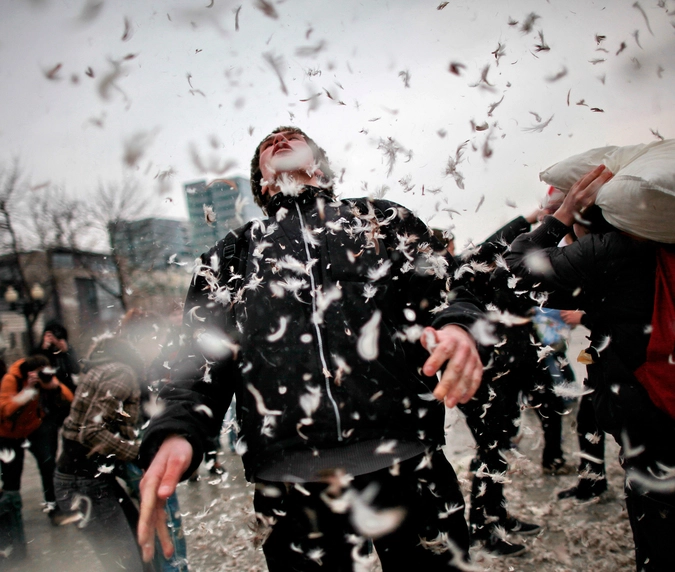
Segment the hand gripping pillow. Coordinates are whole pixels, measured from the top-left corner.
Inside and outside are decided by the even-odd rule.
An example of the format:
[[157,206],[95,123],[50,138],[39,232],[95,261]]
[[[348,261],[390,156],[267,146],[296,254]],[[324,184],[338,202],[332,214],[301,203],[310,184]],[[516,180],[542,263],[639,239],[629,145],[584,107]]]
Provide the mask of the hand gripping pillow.
[[671,139],[648,144],[620,147],[612,146],[593,149],[555,164],[539,174],[541,180],[565,192],[582,176],[601,163],[606,165],[614,174],[613,178],[600,189],[595,203],[602,207],[604,217],[615,227],[641,237],[663,243],[675,243],[675,140]]

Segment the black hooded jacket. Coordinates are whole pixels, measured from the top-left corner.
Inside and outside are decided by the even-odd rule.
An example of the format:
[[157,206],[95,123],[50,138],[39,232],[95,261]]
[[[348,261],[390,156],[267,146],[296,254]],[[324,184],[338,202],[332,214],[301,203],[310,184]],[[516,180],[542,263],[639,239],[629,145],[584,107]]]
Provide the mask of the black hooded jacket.
[[360,199],[337,201],[316,188],[308,187],[297,197],[275,194],[267,208],[271,218],[252,222],[227,236],[202,257],[186,300],[184,330],[187,341],[182,360],[172,369],[172,381],[160,394],[165,410],[149,424],[141,449],[141,463],[147,466],[163,438],[174,433],[188,438],[195,452],[189,474],[200,462],[205,436],[217,434],[234,392],[237,398],[237,412],[241,430],[240,450],[250,479],[266,459],[287,449],[326,449],[367,440],[397,439],[442,444],[444,408],[429,395],[438,380],[424,376],[419,369],[428,355],[418,341],[423,326],[470,325],[482,314],[466,292],[447,289],[453,270],[427,227],[407,209],[388,201]]
[[556,244],[571,229],[550,215],[538,229],[516,238],[505,258],[511,272],[520,277],[523,288],[532,290],[544,296],[546,305],[557,308],[585,310],[593,326],[589,351],[594,363],[588,366],[596,415],[600,427],[613,435],[619,443],[646,446],[646,451],[631,461],[654,467],[656,461],[675,464],[675,423],[651,401],[645,389],[634,376],[635,370],[645,361],[654,302],[657,243],[638,240],[618,231],[587,235],[567,247],[557,249]]

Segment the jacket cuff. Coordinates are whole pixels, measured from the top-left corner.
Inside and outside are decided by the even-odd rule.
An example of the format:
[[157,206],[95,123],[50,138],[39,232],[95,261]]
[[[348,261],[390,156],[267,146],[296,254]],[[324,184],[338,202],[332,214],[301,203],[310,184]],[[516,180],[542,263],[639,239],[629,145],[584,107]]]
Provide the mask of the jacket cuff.
[[531,242],[542,248],[546,248],[552,246],[556,246],[566,235],[570,233],[572,227],[566,225],[551,215],[545,217],[541,225],[531,232],[529,236]]
[[200,441],[192,436],[170,428],[166,427],[159,428],[144,436],[140,448],[138,458],[138,466],[145,470],[148,468],[162,444],[169,436],[180,436],[186,439],[190,444],[193,450],[192,459],[190,465],[181,477],[181,481],[187,480],[198,468],[203,459],[204,453],[203,447]]

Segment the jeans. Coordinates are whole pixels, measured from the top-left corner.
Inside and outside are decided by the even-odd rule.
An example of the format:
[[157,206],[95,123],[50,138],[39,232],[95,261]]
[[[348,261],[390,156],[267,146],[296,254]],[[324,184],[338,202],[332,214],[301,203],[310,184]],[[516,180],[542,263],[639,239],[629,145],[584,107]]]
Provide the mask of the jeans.
[[[285,483],[258,482],[254,498],[259,536],[270,572],[352,572],[356,561],[368,552],[367,529],[356,530],[355,525],[379,524],[390,515],[401,510],[404,516],[399,526],[373,539],[384,572],[404,570],[423,570],[427,572],[460,570],[467,557],[469,545],[468,529],[464,517],[464,503],[454,471],[441,450],[427,457],[422,455],[400,463],[397,471],[386,469],[355,477],[348,487],[349,494],[362,500],[352,502],[349,511],[341,510],[339,501],[331,508],[326,501],[336,497],[327,483],[304,483],[301,488]],[[364,504],[380,511],[377,516],[368,516],[368,510],[361,514]],[[452,560],[461,565],[452,566]]]
[[[55,442],[53,433],[55,429],[50,425],[44,423],[28,436],[29,448],[37,463],[41,477],[45,502],[52,504],[55,500],[53,477],[55,468],[56,454]],[[25,450],[22,445],[27,439],[14,439],[0,438],[0,450],[9,450],[14,451],[14,459],[8,463],[4,461],[0,462],[2,473],[3,489],[9,491],[19,491],[24,464]]]
[[[174,553],[170,559],[164,558],[159,540],[155,539],[155,551],[154,564],[156,572],[188,572],[186,541],[183,532],[179,504],[175,491],[166,501],[165,509],[167,516],[167,524],[171,540],[174,547]],[[135,497],[140,500],[140,481],[143,474],[141,469],[133,463],[126,463],[126,476],[125,481],[132,491]]]
[[54,477],[57,502],[60,509],[64,511],[76,510],[82,514],[83,518],[78,524],[89,541],[106,572],[118,572],[123,569],[129,572],[143,572],[144,568],[141,557],[140,550],[135,538],[138,513],[130,498],[112,475],[101,475],[97,478],[80,477],[61,473],[56,471]]

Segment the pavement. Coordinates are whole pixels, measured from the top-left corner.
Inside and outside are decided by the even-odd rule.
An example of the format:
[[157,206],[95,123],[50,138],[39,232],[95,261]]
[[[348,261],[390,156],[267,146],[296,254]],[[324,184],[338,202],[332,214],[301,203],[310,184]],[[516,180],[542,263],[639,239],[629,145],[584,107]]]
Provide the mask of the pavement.
[[[530,412],[525,412],[521,430],[522,439],[511,458],[510,483],[505,486],[510,510],[525,521],[542,523],[545,528],[538,536],[524,540],[529,552],[519,557],[493,559],[480,552],[474,554],[475,564],[490,572],[611,572],[628,572],[634,570],[633,549],[622,494],[622,472],[617,462],[618,447],[608,442],[607,454],[610,489],[601,499],[588,503],[555,500],[555,492],[576,483],[576,474],[554,477],[543,475],[540,464],[541,446],[541,431],[537,418]],[[178,494],[188,546],[188,557],[191,572],[221,572],[227,570],[261,572],[267,571],[261,550],[253,547],[252,486],[245,481],[240,458],[225,447],[219,458],[226,470],[225,475],[211,475],[203,466],[200,470],[200,481],[179,484]],[[101,569],[96,557],[76,526],[53,527],[41,507],[42,494],[39,476],[34,459],[27,453],[22,486],[24,524],[28,543],[28,559],[19,565],[9,566],[0,559],[0,570],[27,572],[96,572]],[[467,466],[473,455],[473,441],[461,414],[452,412],[447,420],[449,434],[446,452],[459,476],[464,492],[468,495],[471,477]],[[577,444],[574,429],[575,413],[572,409],[564,419],[564,447],[569,464],[575,465]],[[583,345],[583,332],[577,332],[569,353],[571,360]],[[576,373],[583,375],[583,369],[579,368]],[[371,570],[379,570],[377,563]]]

